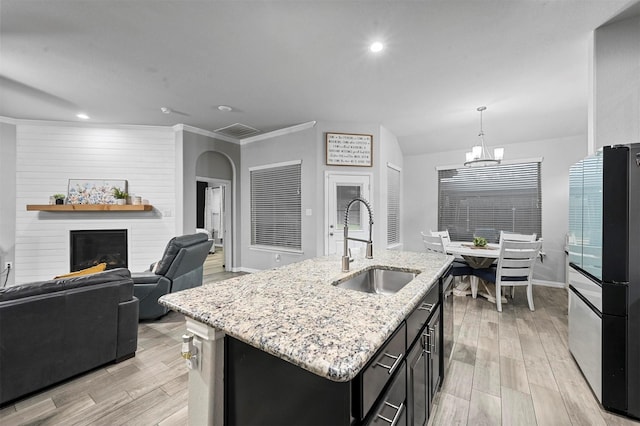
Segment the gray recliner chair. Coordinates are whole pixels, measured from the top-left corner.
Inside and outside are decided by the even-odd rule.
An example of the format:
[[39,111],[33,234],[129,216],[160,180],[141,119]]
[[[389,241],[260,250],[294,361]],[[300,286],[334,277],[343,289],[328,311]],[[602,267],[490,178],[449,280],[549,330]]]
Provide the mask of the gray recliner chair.
[[169,242],[160,261],[155,264],[151,265],[150,269],[144,272],[131,274],[134,284],[134,295],[140,300],[139,319],[157,319],[168,313],[169,309],[158,304],[158,299],[163,295],[191,288],[202,285],[203,277],[203,264],[210,250],[212,243],[205,234],[197,233],[172,238]]

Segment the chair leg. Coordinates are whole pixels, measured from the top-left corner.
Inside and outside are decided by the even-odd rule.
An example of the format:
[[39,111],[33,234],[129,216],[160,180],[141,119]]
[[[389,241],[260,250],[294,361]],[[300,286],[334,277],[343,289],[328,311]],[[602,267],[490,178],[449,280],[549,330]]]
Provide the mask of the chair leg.
[[501,286],[499,282],[496,282],[495,284],[496,298],[496,304],[498,312],[502,312],[502,304],[501,300],[502,296],[501,290]]
[[515,286],[511,286],[511,297],[513,300],[515,293]]
[[530,310],[533,311],[535,310],[534,305],[532,291],[532,285],[530,282],[527,286],[527,296],[529,307]]

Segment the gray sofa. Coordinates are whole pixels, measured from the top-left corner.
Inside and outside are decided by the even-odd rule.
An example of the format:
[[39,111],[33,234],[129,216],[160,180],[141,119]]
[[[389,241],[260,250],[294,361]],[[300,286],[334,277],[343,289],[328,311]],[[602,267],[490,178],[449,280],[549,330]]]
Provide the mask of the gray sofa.
[[37,282],[0,289],[0,404],[6,403],[48,386],[108,363],[121,361],[134,356],[137,346],[138,317],[139,301],[133,295],[133,282],[127,269],[120,268],[84,276]]
[[134,284],[134,294],[140,301],[140,320],[147,320],[156,319],[168,313],[168,308],[158,304],[158,299],[163,295],[191,288],[202,285],[203,277],[203,265],[212,246],[212,240],[208,240],[207,234],[197,233],[172,238],[168,243],[161,259],[157,263],[152,265],[148,271],[137,273],[132,273]]

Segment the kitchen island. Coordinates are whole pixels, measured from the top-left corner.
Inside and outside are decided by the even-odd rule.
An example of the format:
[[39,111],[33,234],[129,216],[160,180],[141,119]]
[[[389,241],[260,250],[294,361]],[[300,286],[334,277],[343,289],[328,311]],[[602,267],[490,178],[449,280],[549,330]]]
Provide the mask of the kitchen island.
[[[349,396],[362,371],[390,338],[400,334],[399,328],[440,280],[453,260],[452,256],[424,253],[385,251],[375,254],[374,259],[359,259],[350,264],[350,272],[340,272],[340,256],[328,256],[311,259],[274,269],[230,279],[163,296],[158,302],[187,316],[187,331],[196,336],[191,346],[197,353],[189,374],[189,415],[191,424],[224,424],[225,386],[222,375],[234,360],[225,355],[225,340],[247,345],[305,371],[329,385],[343,383]],[[371,268],[377,268],[417,273],[416,277],[395,294],[372,294],[339,287],[335,285]],[[277,407],[279,411],[288,407]]]

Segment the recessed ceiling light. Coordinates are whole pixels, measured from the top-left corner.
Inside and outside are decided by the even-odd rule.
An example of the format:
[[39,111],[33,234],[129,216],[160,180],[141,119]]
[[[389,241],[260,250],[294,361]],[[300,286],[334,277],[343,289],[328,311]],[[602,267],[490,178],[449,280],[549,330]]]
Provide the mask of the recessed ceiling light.
[[377,53],[383,50],[384,49],[384,45],[381,42],[377,41],[373,43],[372,43],[369,48],[371,52]]
[[218,105],[218,110],[222,111],[223,112],[229,112],[233,110],[232,107],[225,105],[220,105],[219,107]]
[[162,113],[167,114],[169,114],[173,111],[170,108],[166,107],[161,107],[160,109]]
[[79,113],[75,115],[77,116],[76,117],[84,120],[88,120],[90,118],[87,114],[83,113]]

